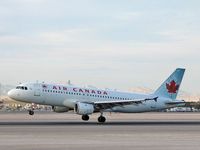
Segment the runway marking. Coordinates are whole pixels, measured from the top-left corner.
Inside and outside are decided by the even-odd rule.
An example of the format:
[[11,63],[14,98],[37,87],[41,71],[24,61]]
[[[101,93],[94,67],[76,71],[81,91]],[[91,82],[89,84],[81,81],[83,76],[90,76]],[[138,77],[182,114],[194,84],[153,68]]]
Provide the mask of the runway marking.
[[64,126],[89,126],[87,125],[94,126],[100,125],[109,126],[131,126],[129,125],[135,126],[139,126],[137,125],[144,126],[155,126],[159,125],[159,126],[163,125],[163,126],[167,125],[169,126],[173,126],[180,125],[178,126],[185,125],[200,125],[200,121],[142,121],[124,122],[108,122],[101,124],[103,123],[93,122],[74,122],[76,121],[70,122],[57,122],[51,121],[43,122],[45,121],[35,122],[8,122],[2,121],[4,122],[0,122],[0,126],[35,126],[53,126],[57,125]]

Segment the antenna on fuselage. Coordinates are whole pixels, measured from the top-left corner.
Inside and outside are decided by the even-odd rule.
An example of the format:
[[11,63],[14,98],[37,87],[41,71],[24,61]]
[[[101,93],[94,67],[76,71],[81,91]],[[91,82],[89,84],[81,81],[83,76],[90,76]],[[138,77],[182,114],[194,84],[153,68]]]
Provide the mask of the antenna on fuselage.
[[71,85],[71,80],[68,80],[67,84],[70,85]]

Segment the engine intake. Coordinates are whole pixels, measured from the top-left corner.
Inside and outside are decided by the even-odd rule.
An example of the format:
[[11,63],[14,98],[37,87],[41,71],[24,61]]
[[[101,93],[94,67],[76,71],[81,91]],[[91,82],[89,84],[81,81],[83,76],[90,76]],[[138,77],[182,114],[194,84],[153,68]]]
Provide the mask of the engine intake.
[[78,102],[75,104],[75,108],[74,109],[77,114],[82,115],[88,115],[93,113],[94,111],[94,105],[82,102]]

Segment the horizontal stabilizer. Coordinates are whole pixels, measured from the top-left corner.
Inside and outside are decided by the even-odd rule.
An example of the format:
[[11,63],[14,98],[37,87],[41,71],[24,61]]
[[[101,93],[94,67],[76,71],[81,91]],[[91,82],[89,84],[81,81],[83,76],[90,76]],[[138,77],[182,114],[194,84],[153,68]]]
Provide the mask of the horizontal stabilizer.
[[183,100],[178,100],[174,101],[167,102],[164,104],[171,105],[184,104],[187,103]]

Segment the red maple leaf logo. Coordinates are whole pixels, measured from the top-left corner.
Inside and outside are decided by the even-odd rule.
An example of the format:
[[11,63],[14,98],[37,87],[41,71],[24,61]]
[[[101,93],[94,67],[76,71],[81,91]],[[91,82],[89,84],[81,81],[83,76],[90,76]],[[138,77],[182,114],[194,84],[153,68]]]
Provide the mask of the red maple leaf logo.
[[166,87],[168,91],[168,93],[176,93],[179,87],[179,84],[178,86],[174,80],[173,80],[169,83],[170,84],[166,83]]

